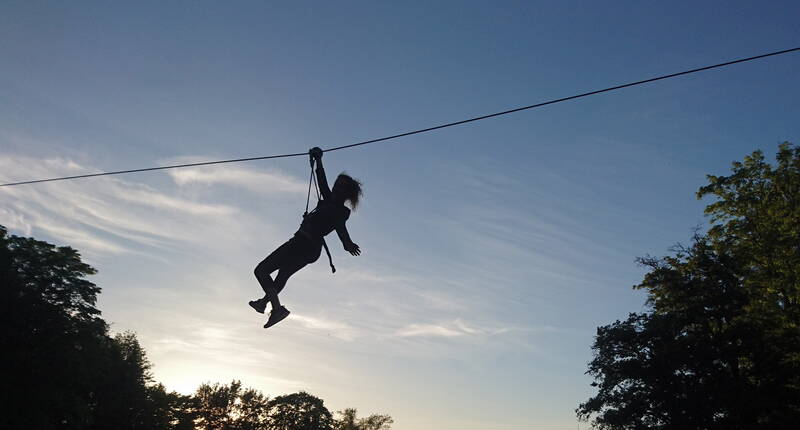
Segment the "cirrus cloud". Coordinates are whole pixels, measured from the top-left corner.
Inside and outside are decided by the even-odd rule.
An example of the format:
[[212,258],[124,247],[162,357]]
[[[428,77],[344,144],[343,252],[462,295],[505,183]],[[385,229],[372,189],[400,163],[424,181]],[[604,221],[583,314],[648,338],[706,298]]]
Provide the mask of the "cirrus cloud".
[[[180,186],[199,185],[221,185],[242,188],[252,192],[263,194],[290,193],[305,193],[307,184],[297,178],[274,169],[258,169],[237,165],[217,165],[185,168],[167,171],[175,183]],[[179,164],[201,162],[208,158],[195,156],[188,156],[164,160],[170,164]]]

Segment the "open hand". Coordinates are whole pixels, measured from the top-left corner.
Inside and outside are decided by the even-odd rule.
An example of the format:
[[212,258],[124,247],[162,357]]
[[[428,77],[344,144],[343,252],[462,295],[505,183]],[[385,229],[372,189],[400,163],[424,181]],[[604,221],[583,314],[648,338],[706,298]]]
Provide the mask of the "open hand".
[[358,256],[361,254],[360,247],[356,244],[351,242],[351,243],[346,246],[345,249],[347,251],[352,255],[354,256]]

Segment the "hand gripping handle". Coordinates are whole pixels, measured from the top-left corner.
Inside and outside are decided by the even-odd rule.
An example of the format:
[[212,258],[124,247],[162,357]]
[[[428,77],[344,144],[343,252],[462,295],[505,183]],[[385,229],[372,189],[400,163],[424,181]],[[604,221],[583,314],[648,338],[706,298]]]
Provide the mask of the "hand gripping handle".
[[309,150],[309,153],[310,163],[313,168],[315,161],[321,159],[323,155],[323,151],[318,147],[314,147]]

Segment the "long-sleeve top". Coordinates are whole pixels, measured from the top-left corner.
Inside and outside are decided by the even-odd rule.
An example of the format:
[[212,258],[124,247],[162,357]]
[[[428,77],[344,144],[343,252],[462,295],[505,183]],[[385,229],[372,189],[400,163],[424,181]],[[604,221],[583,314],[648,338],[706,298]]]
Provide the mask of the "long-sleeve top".
[[318,240],[335,230],[343,244],[347,244],[351,242],[345,224],[350,215],[350,210],[341,203],[335,203],[332,196],[323,167],[318,163],[316,170],[317,180],[322,198],[314,209],[305,216],[300,228],[301,231],[308,234],[314,240]]

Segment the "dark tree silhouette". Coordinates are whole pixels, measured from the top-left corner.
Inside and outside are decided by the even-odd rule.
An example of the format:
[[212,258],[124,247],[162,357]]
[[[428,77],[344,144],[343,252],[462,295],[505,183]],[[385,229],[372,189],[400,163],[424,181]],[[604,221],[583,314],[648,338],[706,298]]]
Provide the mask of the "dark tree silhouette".
[[336,411],[341,416],[334,423],[334,428],[337,430],[389,430],[393,422],[392,418],[388,415],[375,414],[371,415],[366,418],[357,418],[357,410],[354,408],[348,408],[342,411]]
[[3,353],[2,379],[4,388],[0,392],[0,429],[160,429],[187,428],[181,414],[177,410],[186,399],[174,393],[167,394],[162,387],[153,386],[146,354],[133,333],[123,333],[109,338],[107,325],[95,305],[100,288],[84,278],[96,272],[93,268],[82,262],[77,251],[69,247],[58,247],[42,241],[11,235],[0,225],[0,349]]
[[596,378],[597,395],[580,405],[576,412],[583,419],[594,418],[594,424],[602,429],[671,428],[727,429],[732,428],[792,428],[800,419],[800,245],[800,149],[784,143],[778,152],[776,169],[769,165],[760,152],[755,152],[741,163],[734,163],[732,176],[725,177],[709,176],[709,185],[700,188],[698,197],[713,195],[718,199],[705,209],[714,224],[706,236],[697,234],[691,247],[677,247],[673,256],[639,260],[651,270],[637,287],[648,291],[648,312],[630,315],[627,320],[599,328],[593,347],[595,354],[587,372]]
[[[0,349],[2,353],[0,403],[0,429],[131,430],[332,430],[335,422],[321,399],[304,392],[280,396],[271,401],[257,390],[243,389],[240,381],[234,381],[229,385],[201,385],[193,397],[167,391],[153,380],[150,363],[134,332],[124,332],[111,337],[106,324],[95,305],[99,288],[85,278],[95,273],[93,268],[82,262],[77,251],[69,247],[60,247],[38,240],[11,235],[0,225]],[[392,421],[387,415],[374,415],[357,421],[353,410],[353,423],[358,430],[386,430]]]
[[268,403],[269,399],[256,390],[252,389],[242,389],[242,382],[233,380],[230,385],[222,384],[202,384],[197,390],[193,398],[193,405],[195,412],[197,428],[207,430],[255,430],[268,429]]
[[9,235],[4,227],[0,227],[0,279],[2,283],[2,302],[0,306],[0,348],[3,352],[5,363],[2,378],[4,386],[0,400],[7,413],[0,414],[0,428],[85,428],[94,424],[94,413],[103,400],[97,397],[94,388],[103,383],[105,378],[103,359],[111,350],[106,324],[99,316],[100,312],[95,306],[96,296],[100,289],[83,278],[94,273],[94,269],[81,261],[78,252],[68,247],[57,247],[45,242]]
[[193,406],[193,401],[192,397],[179,394],[175,392],[167,392],[162,384],[152,385],[147,387],[147,396],[150,409],[150,414],[145,417],[146,421],[144,428],[156,429],[179,430],[194,430],[196,415]]
[[324,400],[302,391],[300,392],[276,397],[268,402],[268,412],[270,419],[270,428],[274,430],[332,430],[334,421],[330,412],[324,405]]

